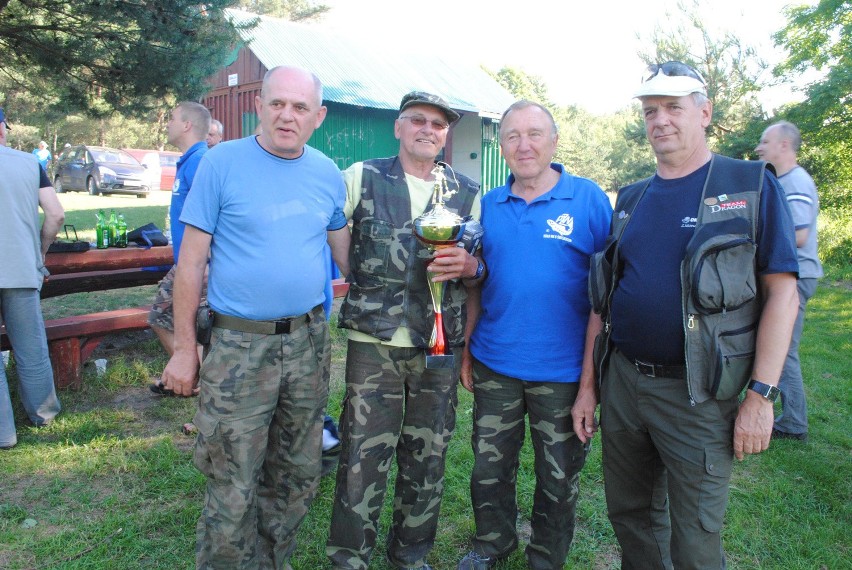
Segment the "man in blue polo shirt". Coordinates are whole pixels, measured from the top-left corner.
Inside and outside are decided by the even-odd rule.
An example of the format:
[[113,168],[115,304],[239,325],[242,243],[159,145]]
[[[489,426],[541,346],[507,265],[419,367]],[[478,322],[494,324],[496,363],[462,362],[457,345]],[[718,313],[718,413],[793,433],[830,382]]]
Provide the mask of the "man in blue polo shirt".
[[472,550],[460,563],[458,569],[475,570],[490,568],[518,547],[516,487],[519,452],[524,440],[524,415],[528,415],[535,456],[536,489],[531,520],[532,533],[525,553],[530,569],[562,568],[572,540],[580,472],[589,448],[573,433],[571,412],[581,375],[592,377],[591,355],[584,357],[587,337],[593,338],[601,326],[599,317],[590,318],[590,306],[586,292],[590,257],[604,246],[612,211],[608,197],[594,182],[570,175],[561,164],[552,163],[558,140],[556,123],[546,108],[528,101],[518,101],[509,107],[500,121],[500,146],[511,171],[506,185],[492,190],[482,200],[483,260],[488,268],[481,289],[481,304],[469,299],[471,321],[478,319],[463,357],[462,384],[474,393],[474,423],[472,441],[475,456],[470,488],[477,528]]
[[[183,154],[177,162],[176,174],[172,190],[172,195],[169,213],[175,264],[159,285],[156,297],[148,318],[148,323],[157,335],[170,357],[174,352],[173,291],[176,268],[185,227],[180,218],[183,207],[190,190],[201,159],[208,149],[206,139],[210,126],[211,116],[207,108],[197,102],[182,102],[173,110],[167,126],[169,143],[179,148]],[[160,385],[153,385],[152,390],[158,393],[161,389]],[[202,293],[202,302],[204,302],[205,293]]]

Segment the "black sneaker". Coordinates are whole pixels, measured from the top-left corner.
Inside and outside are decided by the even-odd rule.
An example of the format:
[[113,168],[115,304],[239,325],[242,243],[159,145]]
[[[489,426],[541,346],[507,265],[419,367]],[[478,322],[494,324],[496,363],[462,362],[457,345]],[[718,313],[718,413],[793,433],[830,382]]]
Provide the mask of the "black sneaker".
[[498,561],[496,558],[483,556],[471,550],[459,563],[456,570],[489,570],[495,567]]
[[771,435],[771,439],[785,439],[796,440],[800,441],[807,442],[808,438],[807,432],[801,433],[792,433],[786,432],[779,430],[773,428]]

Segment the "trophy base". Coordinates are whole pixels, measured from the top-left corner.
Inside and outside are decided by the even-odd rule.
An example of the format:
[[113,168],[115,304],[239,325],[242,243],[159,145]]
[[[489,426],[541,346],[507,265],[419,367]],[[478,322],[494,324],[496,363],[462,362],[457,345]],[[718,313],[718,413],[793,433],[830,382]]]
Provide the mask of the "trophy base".
[[426,354],[426,369],[452,369],[454,366],[454,354],[444,355],[430,355]]

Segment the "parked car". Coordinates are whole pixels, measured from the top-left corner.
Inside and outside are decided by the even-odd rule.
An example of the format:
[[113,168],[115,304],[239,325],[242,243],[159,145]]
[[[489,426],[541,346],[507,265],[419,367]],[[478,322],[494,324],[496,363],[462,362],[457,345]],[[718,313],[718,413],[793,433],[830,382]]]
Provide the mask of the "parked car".
[[161,183],[162,169],[160,163],[160,158],[159,151],[155,150],[135,149],[126,148],[122,149],[140,162],[146,169],[146,173],[148,177],[148,185],[151,191],[167,190],[171,190],[171,187],[163,187]]
[[53,184],[57,193],[69,191],[86,191],[92,195],[115,193],[135,194],[139,198],[147,197],[150,190],[146,169],[137,160],[127,153],[117,149],[96,146],[80,145],[69,149],[62,154],[56,167]]
[[160,165],[162,170],[161,179],[161,189],[170,191],[172,190],[176,174],[176,166],[181,154],[180,152],[166,151],[160,151]]

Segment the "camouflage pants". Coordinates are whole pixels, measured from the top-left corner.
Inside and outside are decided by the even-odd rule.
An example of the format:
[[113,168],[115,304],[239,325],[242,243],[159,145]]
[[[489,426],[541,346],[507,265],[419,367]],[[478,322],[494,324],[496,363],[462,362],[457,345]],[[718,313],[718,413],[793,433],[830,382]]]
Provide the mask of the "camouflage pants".
[[535,461],[536,482],[531,519],[532,534],[525,553],[530,568],[537,570],[562,568],[574,534],[576,502],[579,490],[579,473],[584,465],[588,449],[574,434],[570,412],[578,390],[578,383],[525,382],[496,373],[475,359],[474,364],[474,420],[472,443],[475,458],[471,481],[471,491],[476,527],[473,549],[483,556],[505,558],[518,546],[516,485],[520,451],[525,439],[524,417],[528,414]]
[[328,391],[330,348],[328,326],[320,306],[312,312],[311,323],[285,335],[264,335],[214,328],[209,351],[201,367],[199,405],[194,421],[199,431],[194,454],[195,465],[208,478],[202,513],[197,525],[196,563],[198,569],[282,569],[295,547],[295,535],[315,493],[320,475],[322,426]]
[[377,538],[379,521],[387,485],[388,472],[395,453],[398,468],[393,506],[393,518],[387,541],[387,555],[392,564],[402,568],[424,566],[426,556],[434,544],[444,483],[445,452],[455,426],[455,411],[461,354],[457,352],[455,369],[426,370],[424,349],[387,347],[379,344],[349,341],[346,374],[346,393],[340,424],[342,445],[327,554],[335,568],[366,569]]

